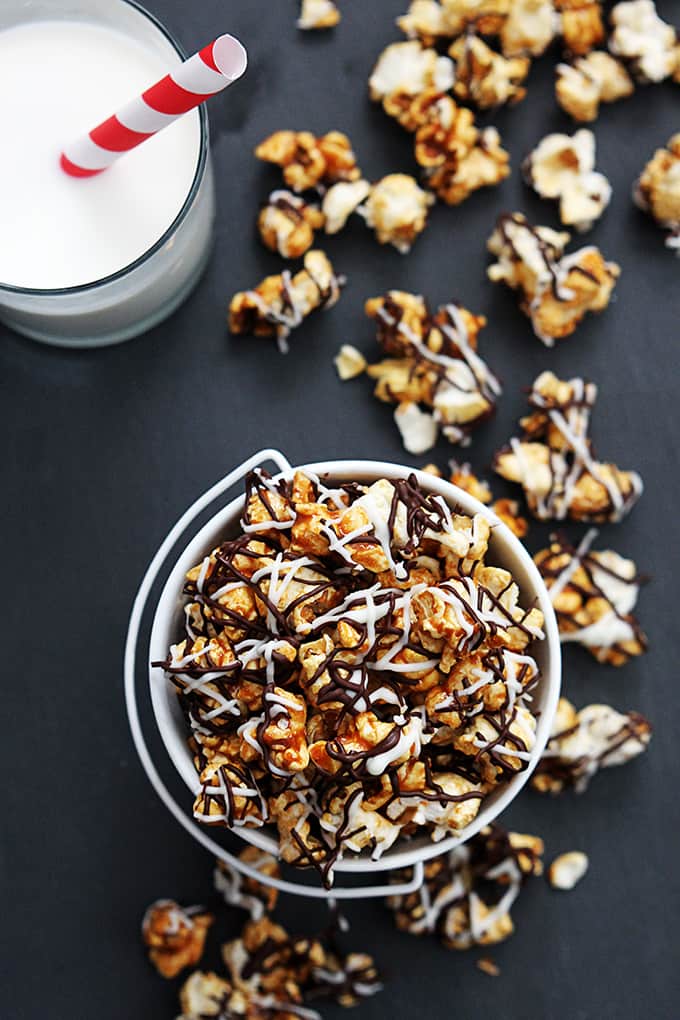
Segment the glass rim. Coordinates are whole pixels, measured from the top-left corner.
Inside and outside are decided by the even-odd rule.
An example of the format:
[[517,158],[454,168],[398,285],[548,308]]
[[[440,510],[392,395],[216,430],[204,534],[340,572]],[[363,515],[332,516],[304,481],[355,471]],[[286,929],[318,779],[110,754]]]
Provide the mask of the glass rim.
[[[36,297],[67,296],[88,292],[115,282],[129,275],[156,254],[176,231],[188,214],[204,177],[209,147],[209,123],[204,102],[196,108],[199,118],[200,136],[198,158],[195,174],[184,202],[174,219],[155,243],[134,260],[115,272],[108,275],[83,284],[57,288],[30,288],[0,282],[0,292]],[[182,60],[186,60],[188,55],[184,48],[174,36],[153,13],[136,0],[117,0],[133,8],[150,21],[170,43]]]

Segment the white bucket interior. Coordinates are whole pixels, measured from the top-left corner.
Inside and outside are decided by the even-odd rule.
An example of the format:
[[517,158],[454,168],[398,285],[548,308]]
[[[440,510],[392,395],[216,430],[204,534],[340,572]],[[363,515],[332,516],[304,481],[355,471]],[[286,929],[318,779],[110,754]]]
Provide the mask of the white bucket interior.
[[[522,606],[538,605],[545,617],[545,640],[534,644],[532,651],[541,672],[532,707],[538,717],[536,741],[527,767],[485,799],[475,820],[458,834],[434,843],[427,835],[401,840],[376,862],[367,855],[349,855],[337,863],[335,871],[366,873],[404,867],[436,856],[468,839],[496,818],[517,795],[533,771],[548,739],[560,689],[560,645],[555,617],[546,588],[529,554],[520,542],[490,510],[463,491],[445,481],[400,465],[373,461],[345,460],[321,462],[300,467],[338,483],[352,481],[369,483],[381,477],[395,479],[415,473],[424,490],[443,496],[451,507],[460,507],[466,514],[483,513],[493,526],[487,562],[508,569],[520,586]],[[244,496],[239,496],[214,515],[188,544],[173,566],[159,599],[151,630],[148,662],[165,660],[169,647],[183,634],[185,598],[182,593],[185,573],[221,542],[238,534]],[[150,694],[155,718],[165,747],[175,767],[193,795],[199,791],[200,784],[187,743],[188,733],[175,688],[162,669],[149,666]],[[278,856],[278,839],[273,825],[257,829],[240,827],[233,832],[249,843]]]

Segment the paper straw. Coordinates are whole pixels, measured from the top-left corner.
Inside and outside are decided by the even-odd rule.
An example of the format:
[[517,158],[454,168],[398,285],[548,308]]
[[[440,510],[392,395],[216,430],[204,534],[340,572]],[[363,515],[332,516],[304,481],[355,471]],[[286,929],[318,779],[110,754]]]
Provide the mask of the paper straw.
[[247,52],[235,37],[224,34],[188,59],[180,66],[85,135],[66,147],[60,158],[61,168],[73,177],[90,177],[100,173],[114,163],[118,158],[137,146],[213,95],[223,90],[243,75],[247,66]]

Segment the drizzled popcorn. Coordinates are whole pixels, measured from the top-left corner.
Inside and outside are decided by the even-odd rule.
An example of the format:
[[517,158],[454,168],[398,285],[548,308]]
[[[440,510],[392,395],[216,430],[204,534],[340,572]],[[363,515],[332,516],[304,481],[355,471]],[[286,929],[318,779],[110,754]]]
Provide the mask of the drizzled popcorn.
[[614,464],[597,461],[589,435],[590,418],[597,396],[597,386],[580,378],[560,380],[552,372],[543,372],[534,382],[528,398],[532,413],[520,421],[522,436],[513,439],[494,456],[494,470],[504,478],[522,485],[527,504],[532,514],[540,520],[562,520],[568,517],[574,520],[599,523],[620,521],[631,509],[643,491],[642,480],[636,472],[622,470]]
[[[478,188],[496,185],[509,174],[509,156],[502,146],[496,128],[477,129],[470,110],[458,106],[448,92],[454,83],[454,64],[449,58],[439,57],[434,49],[422,49],[417,41],[390,45],[381,56],[370,80],[371,97],[382,102],[385,112],[396,119],[407,130],[415,133],[414,152],[416,160],[422,168],[425,185],[447,204],[459,204]],[[481,51],[476,48],[479,59],[476,68],[470,65],[475,77],[462,78],[458,89],[473,90],[480,99],[491,102],[494,95],[510,97],[514,87],[507,77],[510,70],[504,63],[505,80],[501,82],[500,67],[496,62],[495,80],[485,76],[481,66]]]
[[526,536],[528,529],[528,523],[525,518],[521,516],[518,502],[514,500],[505,498],[494,500],[488,483],[479,479],[472,471],[469,463],[459,464],[454,459],[450,463],[450,482],[462,489],[481,502],[490,506],[490,508],[511,531],[520,539]]
[[603,213],[611,198],[611,187],[606,177],[595,170],[595,136],[590,130],[581,129],[572,136],[556,133],[545,136],[528,156],[523,165],[524,178],[540,197],[559,200],[559,218],[565,226],[573,226],[579,231],[588,230]]
[[177,689],[201,786],[192,811],[199,822],[235,829],[272,824],[278,828],[281,858],[298,867],[314,867],[330,885],[334,863],[344,853],[366,850],[376,858],[403,836],[426,831],[436,840],[463,830],[474,818],[487,794],[527,767],[536,736],[530,695],[539,677],[531,643],[543,637],[541,611],[521,606],[519,589],[509,572],[486,563],[490,526],[483,515],[463,516],[420,488],[415,477],[331,488],[309,473],[275,481],[259,470],[248,477],[241,535],[225,540],[186,575],[185,632],[161,666]]
[[515,57],[507,59],[493,50],[479,36],[466,34],[454,42],[448,53],[456,61],[456,77],[453,89],[455,96],[464,102],[471,102],[482,109],[517,103],[527,94],[523,84],[529,72],[531,61],[526,57]]
[[252,290],[237,293],[231,300],[229,308],[229,329],[233,335],[251,335],[268,338],[275,338],[283,352],[288,351],[287,339],[293,329],[297,328],[315,309],[332,307],[338,300],[344,279],[336,275],[326,255],[321,250],[311,250],[305,255],[302,269],[294,275],[286,269],[280,274],[267,277]]
[[142,921],[142,935],[144,943],[149,951],[149,958],[161,976],[174,979],[184,968],[197,964],[202,955],[208,930],[215,919],[200,907],[182,908],[174,900],[157,900],[148,908]]
[[306,203],[303,199],[291,192],[282,189],[271,193],[258,218],[258,229],[262,240],[266,247],[286,258],[299,258],[312,247],[315,237],[315,231],[323,227],[326,218],[316,205]]
[[[254,922],[260,919],[266,914],[274,910],[278,897],[278,891],[274,886],[265,884],[243,874],[220,858],[216,863],[214,874],[215,889],[221,894],[227,904],[246,910]],[[248,846],[238,854],[239,859],[262,874],[265,878],[280,878],[279,862],[269,854],[253,846]]]
[[302,30],[317,30],[331,28],[338,24],[341,19],[341,14],[333,0],[302,0],[300,14],[297,23],[297,27]]
[[378,240],[382,244],[391,244],[402,253],[407,253],[418,235],[426,228],[428,208],[434,200],[427,192],[420,188],[414,178],[405,174],[389,174],[372,186],[363,209],[367,224],[374,229]]
[[348,137],[337,130],[318,137],[307,131],[280,130],[274,133],[256,147],[255,154],[258,159],[282,167],[285,184],[295,192],[301,192],[313,188],[324,188],[340,181],[356,181],[362,176]]
[[633,612],[638,596],[641,582],[635,563],[610,550],[592,552],[590,547],[598,532],[592,529],[576,549],[562,536],[553,536],[550,546],[536,554],[535,561],[546,583],[556,614],[562,643],[576,642],[589,650],[597,660],[615,666],[623,665],[646,650],[647,640]]
[[676,49],[677,35],[675,28],[665,22],[658,16],[653,0],[628,0],[615,5],[610,14],[612,29],[609,40],[609,48],[611,53],[628,61],[635,76],[642,83],[660,82],[672,75],[676,69],[677,53]]
[[503,282],[521,294],[520,308],[530,319],[535,335],[548,347],[572,334],[587,313],[603,311],[609,303],[620,269],[616,263],[605,261],[599,249],[591,245],[565,255],[570,235],[541,226],[533,227],[522,213],[501,215],[486,247],[498,259],[487,271],[490,281]]
[[635,186],[634,198],[639,207],[650,214],[660,226],[670,231],[665,244],[680,255],[680,133],[672,137],[665,148],[658,149],[645,167]]
[[[447,948],[464,950],[476,945],[492,945],[503,941],[513,933],[514,927],[510,911],[527,879],[542,874],[543,843],[538,837],[506,831],[496,824],[485,828],[468,842],[425,864],[425,881],[416,892],[389,897],[387,903],[394,913],[396,927],[413,935],[436,934]],[[401,881],[406,876],[397,873],[392,881]]]
[[584,792],[593,776],[602,768],[622,765],[645,751],[651,738],[651,725],[644,717],[634,711],[624,715],[608,705],[591,704],[578,711],[563,697],[559,703],[553,726],[551,738],[531,781],[534,788],[540,792],[556,794],[571,786],[579,793]]
[[434,445],[439,429],[452,442],[466,442],[473,428],[492,414],[502,387],[477,352],[478,334],[487,321],[453,302],[441,307],[433,314],[422,297],[404,292],[392,291],[383,297],[371,299],[365,305],[367,315],[377,323],[377,339],[387,358],[367,368],[367,373],[376,380],[375,394],[378,399],[398,405],[395,418],[411,452],[421,454]]
[[557,65],[555,90],[557,101],[561,108],[577,121],[587,122],[596,120],[601,102],[613,102],[631,95],[634,90],[634,84],[623,64],[617,59],[602,51],[593,51],[586,56],[576,59],[573,64],[561,63]]
[[589,53],[605,40],[605,29],[602,17],[602,4],[598,2],[588,2],[588,0],[555,0],[554,4],[560,16],[560,29],[564,45],[569,52],[575,55],[584,55]]

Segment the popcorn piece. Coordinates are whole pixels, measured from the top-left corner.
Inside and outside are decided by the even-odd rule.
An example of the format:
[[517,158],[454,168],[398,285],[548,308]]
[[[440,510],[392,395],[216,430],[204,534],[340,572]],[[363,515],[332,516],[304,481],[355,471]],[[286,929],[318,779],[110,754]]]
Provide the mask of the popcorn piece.
[[368,367],[367,373],[378,381],[374,392],[378,399],[399,405],[424,405],[432,414],[434,421],[420,417],[409,407],[396,418],[400,429],[404,426],[409,437],[417,430],[418,438],[408,438],[414,453],[422,453],[434,443],[435,435],[434,425],[438,425],[451,442],[463,442],[473,427],[492,414],[501,385],[477,353],[477,337],[487,320],[453,303],[439,308],[436,314],[431,314],[422,298],[404,292],[392,291],[382,298],[371,299],[366,304],[366,314],[378,321],[378,341],[388,356],[387,360]]
[[588,230],[603,213],[611,198],[611,187],[606,177],[595,170],[595,135],[590,131],[582,128],[572,136],[556,133],[545,136],[522,164],[526,181],[540,197],[558,199],[560,220],[565,226],[573,226],[580,231]]
[[486,271],[493,282],[504,282],[513,289],[519,290],[521,295],[520,307],[530,319],[536,336],[547,346],[572,334],[588,311],[601,311],[607,306],[621,269],[616,263],[606,262],[598,249],[590,245],[565,256],[564,249],[569,239],[569,233],[558,233],[546,227],[532,227],[522,213],[501,215],[486,246],[498,260]]
[[[485,828],[470,840],[446,854],[425,864],[425,879],[422,887],[413,893],[388,897],[387,904],[394,911],[396,927],[412,934],[436,933],[446,947],[461,950],[468,949],[475,945],[489,945],[504,941],[515,929],[509,912],[527,878],[542,873],[543,842],[536,837],[509,832],[494,824]],[[393,881],[402,881],[405,875],[394,875]]]
[[589,53],[605,40],[605,30],[602,17],[602,4],[598,2],[588,2],[588,0],[555,0],[555,8],[560,12],[560,29],[566,49],[574,55],[584,55]]
[[634,90],[633,82],[622,63],[603,51],[593,51],[586,56],[578,58],[573,64],[559,63],[556,69],[556,98],[562,109],[578,121],[587,122],[597,119],[600,102],[613,102],[631,95]]
[[523,85],[532,63],[528,57],[515,57],[507,59],[492,50],[482,39],[475,35],[465,35],[458,38],[447,52],[456,61],[456,77],[453,88],[455,96],[464,102],[472,102],[482,109],[516,103],[522,100],[527,93]]
[[[543,637],[541,611],[525,608],[511,573],[486,562],[491,526],[483,514],[468,516],[419,487],[417,476],[332,487],[328,481],[300,471],[274,479],[261,469],[248,475],[239,536],[231,535],[186,573],[184,635],[159,664],[176,686],[200,783],[193,814],[203,824],[231,828],[270,824],[278,829],[280,858],[296,867],[314,867],[329,888],[338,856],[368,849],[377,857],[404,836],[423,832],[436,841],[471,824],[487,795],[529,764],[536,735],[531,693],[539,673],[530,645]],[[215,882],[227,900],[247,909],[260,925],[227,953],[231,991],[223,1004],[233,1011],[257,1006],[254,996],[273,995],[278,1003],[296,1002],[311,982],[351,1001],[373,965],[335,952],[314,960],[277,929],[263,922],[274,898],[260,888],[257,869],[246,881],[219,867]],[[452,388],[460,365],[472,373],[460,391],[470,400],[470,378],[480,393],[489,383],[474,348],[483,320],[454,305],[430,314],[421,297],[394,294],[368,303],[390,360],[415,364],[412,385],[429,387],[432,410],[441,413],[440,382]],[[270,958],[266,987],[255,975],[254,952]],[[260,868],[259,853],[250,847],[242,860]],[[275,863],[264,857],[262,874],[275,876]]]
[[504,498],[493,501],[490,508],[511,531],[517,537],[522,539],[527,535],[529,528],[527,520],[520,514],[520,510],[518,502],[511,499]]
[[474,498],[485,504],[491,503],[493,497],[488,483],[481,480],[472,472],[470,463],[459,463],[452,459],[449,464],[450,472],[450,482],[462,489]]
[[208,930],[214,920],[213,916],[202,911],[201,907],[182,908],[172,900],[158,900],[147,909],[142,922],[142,934],[144,943],[149,950],[149,958],[161,975],[166,978],[175,978],[185,967],[197,964],[202,955]]
[[447,20],[451,26],[451,35],[456,36],[461,34],[468,28],[473,29],[481,35],[495,35],[500,32],[511,10],[514,0],[441,0]]
[[434,89],[440,92],[446,92],[452,87],[455,75],[453,62],[447,57],[439,56],[434,49],[422,48],[418,41],[389,44],[378,59],[369,80],[370,97],[374,101],[383,101],[392,94],[418,95],[427,89]]
[[[252,878],[243,875],[225,861],[218,859],[214,873],[214,884],[217,891],[221,894],[228,905],[236,906],[249,912],[251,920],[258,920],[275,908],[278,897],[278,891],[275,887],[261,883]],[[280,870],[277,860],[269,854],[253,846],[248,846],[237,855],[241,861],[259,871],[265,876],[272,878],[280,878]]]
[[612,53],[629,61],[636,77],[641,83],[659,82],[673,75],[676,65],[676,30],[658,16],[653,0],[628,0],[617,4],[611,11],[610,18],[613,28],[609,40],[609,48]]
[[597,386],[578,377],[564,382],[549,372],[543,372],[534,382],[529,398],[534,413],[520,421],[524,434],[496,453],[493,469],[507,480],[521,484],[530,512],[540,520],[562,520],[566,518],[597,523],[619,521],[630,511],[643,491],[642,480],[636,472],[624,471],[614,465],[597,461],[588,435],[591,411],[597,397]]
[[340,379],[344,381],[354,378],[361,374],[366,370],[367,364],[366,360],[362,354],[356,348],[351,345],[345,344],[340,349],[334,360],[335,365]]
[[556,794],[572,785],[578,794],[584,792],[593,776],[600,769],[624,764],[645,751],[651,738],[651,725],[644,717],[635,712],[621,714],[610,706],[599,704],[589,705],[577,712],[571,703],[562,697],[558,707],[551,737],[531,781],[535,790]]
[[577,642],[589,650],[597,660],[615,666],[620,666],[647,650],[647,641],[638,622],[632,612],[637,601],[641,582],[634,562],[623,558],[613,551],[591,552],[590,546],[598,533],[593,528],[576,549],[560,536],[552,536],[550,547],[536,554],[535,561],[545,581],[556,613],[562,642]]
[[498,977],[501,972],[497,964],[489,957],[482,957],[477,961],[476,965],[479,970],[491,977]]
[[[495,128],[489,126],[479,133],[477,143],[463,155],[450,154],[438,165],[426,170],[426,184],[441,200],[450,205],[458,205],[479,188],[496,186],[510,174],[509,155],[501,146],[500,136]],[[450,135],[446,141],[447,148],[451,143]],[[417,141],[416,155],[418,159],[418,141]]]
[[297,27],[302,30],[315,30],[331,28],[338,24],[341,19],[341,15],[335,3],[330,0],[302,0],[300,15],[297,22]]
[[553,888],[569,892],[585,875],[588,869],[589,861],[585,853],[578,851],[572,851],[563,854],[554,859],[548,870],[548,880]]
[[433,198],[420,188],[414,178],[405,174],[390,174],[381,179],[378,183],[372,186],[364,208],[367,225],[375,229],[377,239],[382,244],[390,243],[403,254],[408,252],[416,238],[424,229],[426,225],[428,208],[433,202]]
[[281,274],[265,278],[255,289],[235,294],[230,303],[229,312],[229,328],[231,333],[237,335],[245,334],[264,337],[276,337],[282,352],[287,351],[287,339],[293,329],[297,328],[308,315],[318,308],[330,308],[337,302],[344,279],[336,275],[326,255],[321,250],[311,250],[305,255],[303,263],[304,268],[293,276],[287,269]]
[[224,1015],[222,1008],[227,1005],[232,992],[232,988],[229,982],[212,972],[195,971],[185,982],[180,991],[180,1003],[183,1015],[180,1020],[193,1020],[204,1017],[219,1017],[220,1014]]
[[255,154],[258,159],[275,164],[283,168],[283,176],[286,184],[296,193],[318,186],[328,186],[339,181],[354,181],[362,177],[348,136],[334,130],[318,138],[308,131],[297,132],[289,130],[283,130],[274,133],[256,147]]
[[370,183],[362,179],[351,182],[340,182],[331,186],[326,192],[323,200],[322,209],[325,222],[325,233],[334,234],[343,229],[350,215],[355,212],[361,204],[369,195],[371,188]]
[[639,207],[650,214],[659,225],[671,231],[666,241],[666,246],[680,253],[680,134],[676,134],[669,141],[666,147],[658,149],[645,167],[635,186],[634,198]]
[[419,455],[430,449],[435,445],[439,430],[438,424],[433,414],[422,411],[416,403],[404,401],[398,404],[394,413],[394,419],[399,429],[404,447],[410,454]]
[[261,211],[258,220],[258,227],[262,241],[271,250],[277,252],[284,258],[299,258],[314,244],[314,231],[323,227],[325,220],[324,216],[316,206],[307,204],[304,200],[290,192],[280,190],[271,193],[267,203]]
[[447,11],[438,0],[411,0],[407,13],[397,18],[396,23],[400,30],[411,39],[417,38],[426,46],[430,46],[439,40],[453,36],[458,30],[457,20],[451,17]]
[[512,0],[507,16],[500,31],[502,52],[507,58],[520,57],[525,55],[538,56],[544,53],[559,31],[560,19],[553,6],[552,0]]

